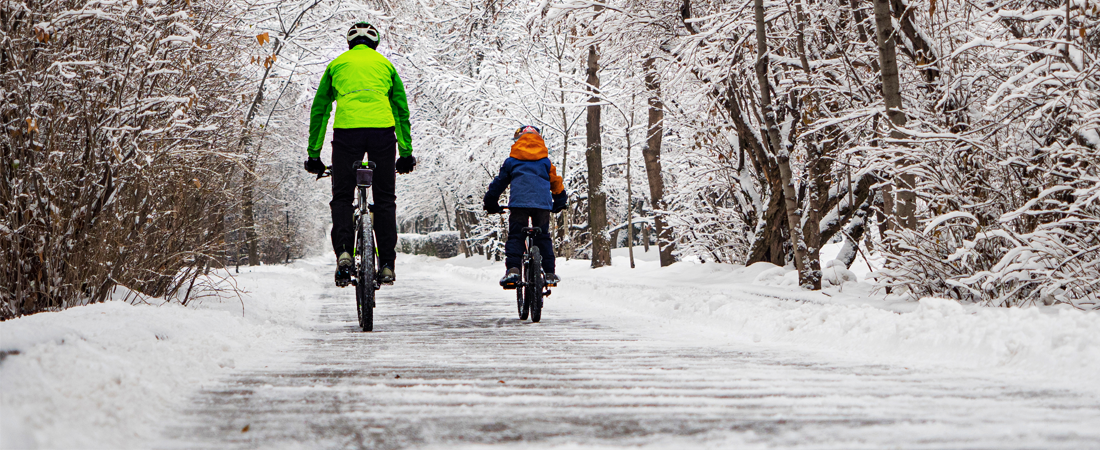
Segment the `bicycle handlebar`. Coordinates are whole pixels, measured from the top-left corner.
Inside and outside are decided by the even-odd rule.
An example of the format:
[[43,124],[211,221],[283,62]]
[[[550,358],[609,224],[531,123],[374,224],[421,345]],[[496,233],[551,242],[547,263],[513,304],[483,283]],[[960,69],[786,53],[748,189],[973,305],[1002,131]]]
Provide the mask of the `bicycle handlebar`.
[[[323,172],[317,174],[316,180],[320,180],[320,179],[332,176],[332,166],[327,166]],[[368,161],[368,168],[372,170],[376,168],[377,164],[373,161]],[[363,163],[360,160],[359,164]]]

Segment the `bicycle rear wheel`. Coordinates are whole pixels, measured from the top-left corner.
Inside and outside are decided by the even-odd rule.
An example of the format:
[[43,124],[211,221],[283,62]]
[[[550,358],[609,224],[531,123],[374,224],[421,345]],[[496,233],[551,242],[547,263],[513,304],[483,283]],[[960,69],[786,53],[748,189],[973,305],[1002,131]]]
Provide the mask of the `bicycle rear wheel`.
[[524,288],[520,288],[516,289],[517,307],[519,315],[520,320],[526,320],[528,316],[528,310],[524,298]]
[[[528,302],[526,301],[525,290],[526,288],[521,286],[516,288],[517,307],[520,320],[525,320],[528,318],[529,314]],[[528,264],[525,262],[521,264],[522,271],[520,283],[522,283],[525,279],[525,274],[529,269]]]
[[368,215],[368,220],[361,220],[357,227],[356,240],[356,253],[360,260],[358,268],[356,284],[356,302],[360,328],[365,332],[373,331],[373,309],[375,305],[375,276],[376,270],[373,234]]
[[529,306],[530,310],[530,316],[533,323],[537,323],[541,320],[542,300],[544,285],[544,280],[542,274],[542,259],[538,247],[531,247],[530,269],[528,272],[528,277],[525,281]]

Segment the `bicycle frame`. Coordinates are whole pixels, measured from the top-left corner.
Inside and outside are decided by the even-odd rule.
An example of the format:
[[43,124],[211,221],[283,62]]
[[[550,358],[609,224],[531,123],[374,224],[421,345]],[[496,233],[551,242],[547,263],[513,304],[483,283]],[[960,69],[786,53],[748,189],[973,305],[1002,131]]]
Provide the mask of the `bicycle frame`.
[[[356,229],[355,256],[359,257],[360,261],[357,265],[357,269],[366,261],[367,255],[359,253],[360,245],[360,240],[365,238],[359,230],[370,230],[368,234],[372,242],[367,243],[371,249],[370,256],[372,260],[375,255],[376,244],[373,241],[373,217],[370,211],[371,204],[368,200],[368,192],[370,188],[370,175],[367,175],[366,185],[361,184],[358,172],[364,171],[369,173],[371,169],[357,169],[357,177],[356,196],[353,202],[353,221],[356,225]],[[353,282],[358,283],[359,274],[360,270],[356,270],[356,278]]]
[[521,264],[521,279],[516,285],[519,314],[521,320],[526,320],[529,313],[532,322],[536,323],[540,321],[543,304],[543,298],[551,294],[545,283],[544,273],[542,267],[542,256],[534,241],[536,236],[542,233],[541,229],[532,225],[529,220],[528,226],[523,228],[525,249]]
[[[374,162],[356,162],[356,194],[353,200],[353,221],[355,229],[355,236],[353,250],[356,261],[353,277],[349,283],[355,287],[356,304],[359,324],[363,331],[373,331],[373,309],[375,305],[375,293],[380,287],[375,277],[377,269],[376,252],[376,245],[374,241],[373,222],[368,196],[373,180]],[[331,167],[324,172],[318,175],[318,179],[331,175]]]
[[[533,256],[530,250],[535,247],[534,240],[534,236],[536,232],[525,232],[525,250],[521,264],[526,268],[524,269],[531,267],[533,260]],[[527,285],[526,280],[522,279],[518,284],[517,282],[517,287],[522,287]],[[541,263],[540,266],[533,268],[538,271],[540,276],[542,275]],[[535,227],[526,227],[525,231]]]

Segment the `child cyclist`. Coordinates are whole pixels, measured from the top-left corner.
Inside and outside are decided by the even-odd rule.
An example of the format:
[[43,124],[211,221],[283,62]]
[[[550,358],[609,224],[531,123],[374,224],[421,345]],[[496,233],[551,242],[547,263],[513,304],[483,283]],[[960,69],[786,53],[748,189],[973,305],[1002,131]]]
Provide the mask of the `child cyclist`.
[[489,185],[484,198],[484,209],[491,214],[503,213],[503,209],[499,205],[499,197],[510,184],[508,238],[505,249],[507,271],[499,284],[506,289],[514,289],[520,278],[520,268],[524,249],[524,237],[522,229],[529,226],[537,227],[542,231],[533,239],[543,256],[542,264],[547,285],[554,285],[561,280],[555,273],[555,260],[552,241],[549,235],[549,222],[551,212],[557,213],[566,207],[567,197],[561,177],[557,175],[555,166],[549,160],[547,147],[537,126],[523,125],[514,132],[510,155],[503,163],[499,173]]

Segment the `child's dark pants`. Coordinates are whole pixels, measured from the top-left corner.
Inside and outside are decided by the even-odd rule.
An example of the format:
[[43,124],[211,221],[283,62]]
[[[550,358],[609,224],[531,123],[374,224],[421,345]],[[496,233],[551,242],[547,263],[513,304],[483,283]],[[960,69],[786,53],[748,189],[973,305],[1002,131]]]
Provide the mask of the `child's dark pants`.
[[[525,208],[509,208],[510,213],[509,220],[508,239],[505,246],[506,268],[517,268],[521,266],[523,253],[526,251],[524,243],[526,236],[521,229],[530,226],[538,227],[541,231],[534,239],[534,243],[539,249],[542,256],[542,265],[545,273],[555,273],[555,260],[552,241],[549,234],[549,223],[551,212],[545,209]],[[527,223],[529,218],[532,224]]]

